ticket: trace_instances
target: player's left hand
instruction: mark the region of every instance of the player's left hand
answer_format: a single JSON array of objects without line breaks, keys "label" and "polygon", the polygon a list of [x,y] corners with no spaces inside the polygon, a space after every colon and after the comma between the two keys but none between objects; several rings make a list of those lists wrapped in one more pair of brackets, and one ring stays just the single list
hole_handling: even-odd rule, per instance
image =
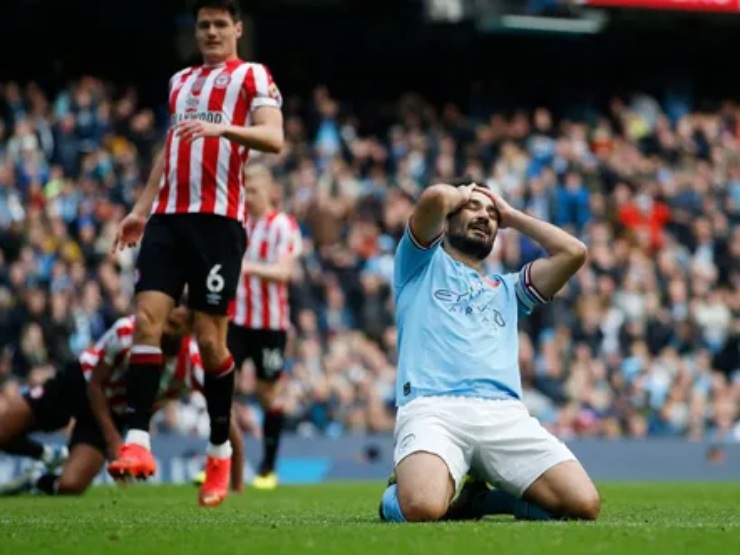
[{"label": "player's left hand", "polygon": [[212,137],[220,137],[224,134],[225,128],[222,124],[211,123],[199,120],[187,120],[180,123],[176,129],[176,134],[182,141],[191,142],[199,138]]},{"label": "player's left hand", "polygon": [[518,211],[510,205],[499,195],[490,189],[482,187],[477,187],[476,190],[486,195],[493,200],[495,206],[498,211],[500,220],[499,219],[498,226],[500,229],[504,229],[510,226],[513,215]]}]

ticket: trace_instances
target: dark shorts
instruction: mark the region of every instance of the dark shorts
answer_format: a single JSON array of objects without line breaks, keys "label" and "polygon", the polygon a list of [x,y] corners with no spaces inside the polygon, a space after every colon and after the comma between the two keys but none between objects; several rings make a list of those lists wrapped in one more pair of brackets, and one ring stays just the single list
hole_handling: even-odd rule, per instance
[{"label": "dark shorts", "polygon": [[284,357],[287,340],[287,332],[278,330],[271,330],[251,329],[230,323],[228,335],[228,347],[234,359],[236,368],[240,368],[246,359],[250,359],[255,366],[257,378],[262,381],[273,382],[279,379],[284,367]]},{"label": "dark shorts", "polygon": [[[86,381],[78,363],[72,363],[63,369],[41,386],[34,387],[23,395],[30,406],[33,414],[32,431],[54,432],[67,426],[72,418],[76,419],[69,443],[69,449],[78,444],[85,444],[94,447],[102,453],[106,454],[106,441],[89,406]],[[113,414],[114,421],[120,432],[123,427],[123,419]]]},{"label": "dark shorts", "polygon": [[216,315],[226,315],[229,304],[234,299],[241,272],[242,259],[247,246],[247,234],[242,224],[234,219],[212,214],[158,214],[151,216],[146,226],[137,263],[136,292],[149,291],[160,291],[178,301],[188,285],[188,305],[195,310]]}]

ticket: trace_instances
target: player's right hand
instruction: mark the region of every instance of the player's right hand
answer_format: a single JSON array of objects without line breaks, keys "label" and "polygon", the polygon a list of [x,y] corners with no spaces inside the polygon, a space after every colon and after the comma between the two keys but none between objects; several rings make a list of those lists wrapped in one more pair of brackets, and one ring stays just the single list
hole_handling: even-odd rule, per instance
[{"label": "player's right hand", "polygon": [[474,191],[475,191],[477,186],[474,184],[464,186],[460,187],[457,187],[460,197],[459,201],[452,213],[455,213],[463,208],[470,200]]},{"label": "player's right hand", "polygon": [[146,218],[134,212],[132,212],[123,219],[119,224],[116,236],[113,243],[112,250],[113,254],[117,250],[123,250],[127,247],[134,247],[140,240],[143,234],[146,222]]}]

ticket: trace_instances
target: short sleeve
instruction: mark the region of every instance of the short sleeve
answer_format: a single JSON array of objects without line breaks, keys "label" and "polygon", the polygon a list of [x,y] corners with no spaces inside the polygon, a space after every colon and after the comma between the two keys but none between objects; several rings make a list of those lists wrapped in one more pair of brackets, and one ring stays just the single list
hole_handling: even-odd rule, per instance
[{"label": "short sleeve", "polygon": [[263,107],[281,108],[283,103],[282,96],[268,68],[262,64],[253,64],[251,71],[252,75],[252,79],[247,79],[248,86],[252,84],[252,90],[248,91],[252,96],[250,111]]},{"label": "short sleeve", "polygon": [[531,277],[531,263],[527,263],[518,273],[512,273],[504,275],[504,280],[511,286],[513,286],[520,314],[525,315],[531,314],[535,307],[546,304],[551,300],[543,296],[537,289],[532,282]]},{"label": "short sleeve", "polygon": [[438,237],[428,245],[425,245],[414,236],[409,222],[396,250],[394,268],[394,285],[397,290],[401,288],[412,278],[420,273],[426,265],[428,265],[441,245],[443,234]]}]

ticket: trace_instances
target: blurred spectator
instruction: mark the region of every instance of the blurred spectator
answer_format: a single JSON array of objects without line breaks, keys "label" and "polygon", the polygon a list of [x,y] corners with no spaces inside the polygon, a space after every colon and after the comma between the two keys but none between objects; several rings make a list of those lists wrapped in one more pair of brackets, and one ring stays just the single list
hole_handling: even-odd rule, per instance
[{"label": "blurred spectator", "polygon": [[[594,115],[589,123],[555,119],[546,108],[472,118],[452,103],[438,111],[414,93],[356,115],[325,87],[318,87],[308,104],[288,98],[285,113],[287,145],[281,155],[254,157],[272,168],[279,186],[273,196],[298,219],[304,236],[303,255],[292,284],[293,328],[290,333],[284,405],[293,428],[301,434],[375,433],[392,429],[396,346],[392,299],[393,253],[413,208],[413,199],[429,184],[466,172],[500,191],[516,206],[577,233],[590,247],[590,262],[547,307],[521,323],[520,348],[524,402],[560,438],[676,436],[720,442],[740,441],[740,121],[740,107],[727,102],[717,112],[695,112],[672,105],[670,115],[651,97],[640,94],[611,101],[608,113]],[[164,135],[151,110],[140,108],[135,90],[114,91],[97,79],[84,77],[52,98],[35,85],[0,84],[0,315],[0,387],[10,396],[20,387],[40,383],[102,334],[106,327],[131,309],[134,252],[108,254],[116,223],[140,195],[154,151]],[[539,247],[515,232],[503,230],[486,265],[491,272],[508,272],[543,254]],[[202,435],[208,430],[203,403],[196,397],[172,405],[157,422],[161,429]],[[252,374],[240,375],[237,420],[247,432],[260,433]],[[567,2],[529,2],[530,10],[558,14]]]}]

